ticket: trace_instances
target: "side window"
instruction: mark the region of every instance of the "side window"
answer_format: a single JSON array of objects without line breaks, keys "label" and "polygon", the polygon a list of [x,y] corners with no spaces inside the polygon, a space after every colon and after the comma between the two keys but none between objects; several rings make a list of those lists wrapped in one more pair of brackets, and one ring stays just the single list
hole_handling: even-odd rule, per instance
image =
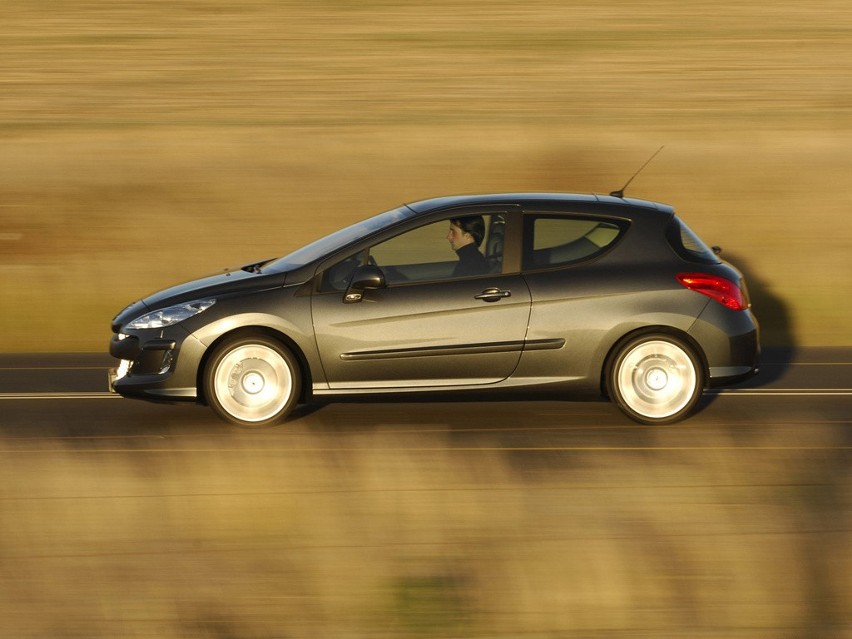
[{"label": "side window", "polygon": [[371,248],[370,255],[377,265],[388,273],[388,269],[425,268],[432,266],[431,271],[441,275],[442,266],[449,266],[453,257],[452,252],[446,239],[448,222],[442,221],[423,226],[399,235]]},{"label": "side window", "polygon": [[356,268],[369,262],[377,265],[382,271],[389,286],[400,284],[472,277],[501,272],[503,252],[503,240],[506,218],[504,213],[466,215],[461,213],[456,217],[451,217],[416,228],[391,238],[357,254],[344,259],[324,271],[320,285],[320,292],[345,291]]},{"label": "side window", "polygon": [[413,282],[434,281],[484,275],[500,271],[503,251],[502,239],[505,217],[499,214],[482,214],[465,215],[461,213],[456,217],[452,217],[417,228],[390,239],[371,248],[370,257],[382,270],[389,285]]},{"label": "side window", "polygon": [[588,259],[603,252],[618,239],[625,229],[627,225],[590,218],[547,215],[529,215],[525,222],[524,269],[532,269],[554,267]]}]

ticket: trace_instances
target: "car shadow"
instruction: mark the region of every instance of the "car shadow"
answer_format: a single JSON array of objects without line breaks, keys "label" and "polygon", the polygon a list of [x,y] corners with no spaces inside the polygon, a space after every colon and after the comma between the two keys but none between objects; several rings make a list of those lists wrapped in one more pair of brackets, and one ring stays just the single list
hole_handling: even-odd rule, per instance
[{"label": "car shadow", "polygon": [[737,254],[725,252],[720,256],[740,270],[746,281],[753,311],[760,325],[762,350],[760,372],[754,377],[741,385],[754,388],[773,384],[783,377],[797,354],[797,347],[792,317],[786,304],[773,290],[770,286],[748,262],[745,258]]}]

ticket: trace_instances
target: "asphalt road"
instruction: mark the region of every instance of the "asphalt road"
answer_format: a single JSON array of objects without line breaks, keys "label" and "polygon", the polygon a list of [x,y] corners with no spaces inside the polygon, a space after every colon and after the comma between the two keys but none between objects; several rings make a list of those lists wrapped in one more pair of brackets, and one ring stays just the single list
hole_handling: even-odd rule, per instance
[{"label": "asphalt road", "polygon": [[852,458],[852,348],[768,352],[759,376],[744,386],[707,393],[696,415],[676,426],[644,427],[628,422],[610,403],[539,398],[326,403],[300,408],[289,423],[272,429],[252,430],[225,426],[203,407],[153,404],[119,398],[106,392],[106,368],[113,363],[102,355],[0,355],[0,612],[5,620],[0,636],[323,637],[420,636],[551,638],[577,636],[852,637],[850,462]]},{"label": "asphalt road", "polygon": [[[463,398],[441,397],[420,401],[361,401],[325,402],[299,408],[288,425],[262,431],[264,438],[287,438],[294,430],[333,427],[352,435],[364,428],[372,430],[392,422],[413,435],[419,430],[446,429],[448,433],[474,435],[478,432],[534,433],[537,428],[565,434],[570,445],[577,430],[589,433],[605,429],[608,441],[630,446],[640,432],[651,431],[656,439],[679,441],[679,430],[734,428],[784,429],[792,421],[843,431],[852,421],[852,348],[809,348],[796,351],[772,350],[764,354],[759,376],[735,387],[708,390],[696,414],[678,427],[644,429],[629,422],[609,403],[594,401],[563,401],[551,395],[516,395],[508,400],[487,394]],[[219,422],[205,408],[180,405],[159,405],[119,398],[107,391],[107,369],[116,363],[107,354],[87,353],[83,354],[0,354],[0,437],[22,439],[95,435],[120,437],[171,436],[259,437],[257,431],[236,429]],[[534,435],[530,435],[529,444],[538,446]]]}]

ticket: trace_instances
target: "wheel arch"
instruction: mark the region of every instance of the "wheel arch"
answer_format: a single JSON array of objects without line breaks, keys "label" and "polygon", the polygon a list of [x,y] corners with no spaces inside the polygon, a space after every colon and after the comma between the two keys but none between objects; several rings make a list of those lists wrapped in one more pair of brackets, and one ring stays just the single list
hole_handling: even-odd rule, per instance
[{"label": "wheel arch", "polygon": [[691,348],[700,361],[703,374],[703,388],[707,387],[709,383],[709,365],[706,355],[698,342],[685,331],[671,326],[661,325],[651,325],[634,329],[624,334],[612,343],[604,358],[600,374],[599,386],[601,394],[606,398],[610,399],[608,384],[611,369],[618,354],[625,344],[634,339],[646,335],[668,335],[682,341]]},{"label": "wheel arch", "polygon": [[298,364],[302,382],[298,401],[303,403],[308,400],[312,381],[310,367],[303,351],[294,340],[282,332],[266,326],[244,326],[222,334],[207,347],[197,369],[196,376],[197,402],[208,406],[208,401],[205,395],[204,376],[209,360],[220,344],[228,340],[256,336],[260,336],[275,340],[288,349],[296,359]]}]

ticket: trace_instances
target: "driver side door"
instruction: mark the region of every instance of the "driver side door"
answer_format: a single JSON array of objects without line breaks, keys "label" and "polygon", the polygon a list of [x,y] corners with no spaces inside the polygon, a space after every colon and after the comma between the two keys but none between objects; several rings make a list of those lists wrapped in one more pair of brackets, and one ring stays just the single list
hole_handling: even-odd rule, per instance
[{"label": "driver side door", "polygon": [[492,271],[465,277],[454,277],[453,272],[457,259],[446,238],[450,217],[405,232],[371,247],[357,261],[368,261],[378,266],[384,276],[384,287],[364,291],[356,303],[345,303],[345,292],[321,287],[313,293],[312,308],[316,340],[330,389],[393,389],[419,387],[471,386],[496,383],[510,376],[518,364],[524,343],[531,307],[529,289],[519,273],[502,273],[502,242],[496,250],[492,235],[505,230],[499,227],[510,219],[506,211],[492,211],[484,214],[486,233],[480,245],[488,253]]}]

